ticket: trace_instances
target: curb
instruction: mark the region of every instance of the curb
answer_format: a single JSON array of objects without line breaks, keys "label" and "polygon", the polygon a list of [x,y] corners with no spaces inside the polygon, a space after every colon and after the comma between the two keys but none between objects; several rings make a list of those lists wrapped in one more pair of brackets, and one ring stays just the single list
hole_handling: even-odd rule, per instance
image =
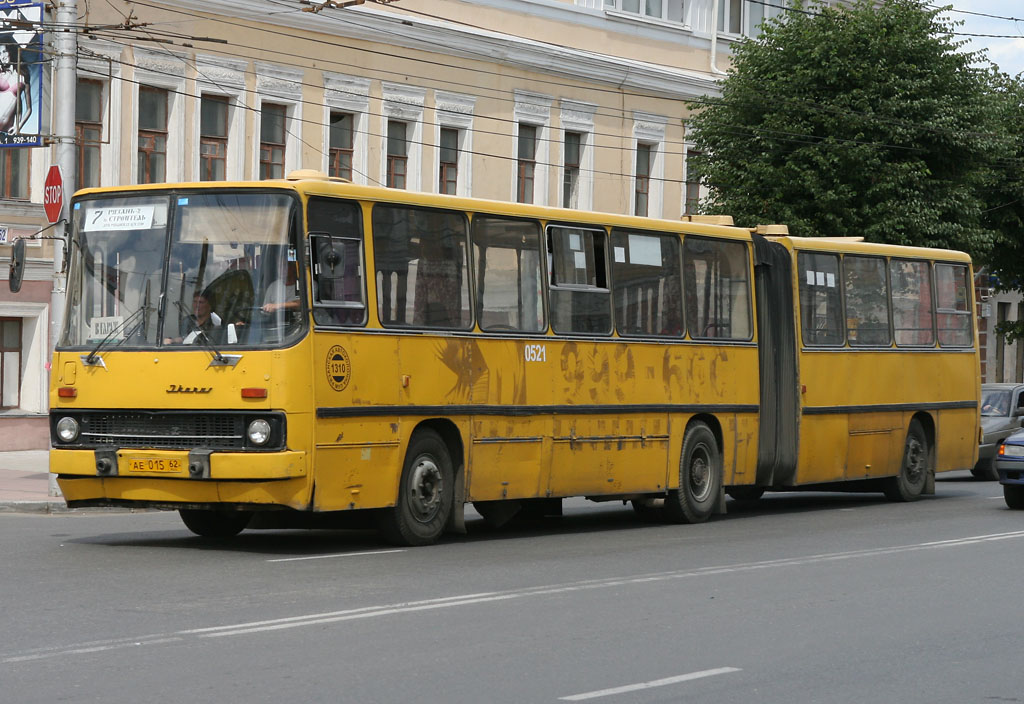
[{"label": "curb", "polygon": [[0,501],[0,514],[7,513],[62,514],[120,513],[138,512],[138,509],[115,507],[103,507],[69,508],[61,498],[52,500]]}]

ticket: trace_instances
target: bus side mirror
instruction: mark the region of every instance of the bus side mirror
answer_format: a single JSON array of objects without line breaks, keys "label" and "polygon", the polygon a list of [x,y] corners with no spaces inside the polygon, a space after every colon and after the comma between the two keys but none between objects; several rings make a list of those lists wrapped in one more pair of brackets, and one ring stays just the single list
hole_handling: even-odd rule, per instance
[{"label": "bus side mirror", "polygon": [[9,272],[9,288],[12,293],[18,293],[21,287],[24,274],[25,256],[25,239],[18,239],[13,243]]}]

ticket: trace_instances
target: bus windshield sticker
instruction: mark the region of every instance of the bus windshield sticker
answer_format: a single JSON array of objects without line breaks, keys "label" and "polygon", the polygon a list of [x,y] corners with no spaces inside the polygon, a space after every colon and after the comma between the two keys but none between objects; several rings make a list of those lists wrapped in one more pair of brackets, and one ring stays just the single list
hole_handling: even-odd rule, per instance
[{"label": "bus windshield sticker", "polygon": [[90,321],[89,342],[98,341],[113,333],[112,338],[114,341],[118,341],[122,338],[115,332],[123,325],[123,318],[120,316],[113,316],[109,317],[93,317]]},{"label": "bus windshield sticker", "polygon": [[96,208],[87,209],[83,224],[82,231],[121,231],[149,229],[153,228],[155,205],[140,205],[140,206]]},{"label": "bus windshield sticker", "polygon": [[351,369],[349,356],[344,348],[336,345],[330,348],[327,354],[326,367],[326,371],[327,379],[331,387],[336,391],[343,391],[347,386],[350,380],[351,374]]},{"label": "bus windshield sticker", "polygon": [[576,269],[587,270],[587,259],[585,253],[581,251],[574,252],[575,266]]},{"label": "bus windshield sticker", "polygon": [[631,264],[661,267],[662,263],[661,243],[660,238],[656,237],[630,234],[628,239],[629,245],[629,256]]},{"label": "bus windshield sticker", "polygon": [[623,247],[615,246],[614,249],[614,258],[616,263],[626,263],[625,248]]}]

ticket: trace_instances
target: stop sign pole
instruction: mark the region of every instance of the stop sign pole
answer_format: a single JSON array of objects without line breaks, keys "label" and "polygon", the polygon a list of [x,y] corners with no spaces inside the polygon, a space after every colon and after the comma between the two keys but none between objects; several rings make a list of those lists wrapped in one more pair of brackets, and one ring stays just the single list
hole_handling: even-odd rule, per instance
[{"label": "stop sign pole", "polygon": [[43,200],[44,210],[49,224],[55,224],[60,220],[64,207],[64,186],[62,170],[59,164],[52,164],[48,171],[44,183]]}]

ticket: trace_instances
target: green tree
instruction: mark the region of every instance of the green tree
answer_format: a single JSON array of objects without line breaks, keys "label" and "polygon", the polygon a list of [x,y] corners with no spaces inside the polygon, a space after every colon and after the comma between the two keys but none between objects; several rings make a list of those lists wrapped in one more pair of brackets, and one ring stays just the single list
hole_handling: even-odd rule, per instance
[{"label": "green tree", "polygon": [[[1006,143],[996,162],[988,184],[988,207],[983,213],[987,226],[997,233],[992,249],[980,255],[974,265],[991,276],[992,283],[1000,290],[1024,292],[1024,82],[1021,77],[1013,78],[1004,75],[999,77],[996,88],[1001,98],[999,114],[1000,127],[1006,136]],[[1024,322],[1007,321],[997,326],[997,333],[1006,334],[1008,343],[1024,337]]]},{"label": "green tree", "polygon": [[917,0],[858,1],[842,8],[803,3],[777,20],[765,22],[760,38],[735,45],[733,65],[722,84],[722,97],[692,103],[691,138],[703,155],[694,160],[694,169],[711,193],[702,207],[707,213],[732,214],[738,224],[785,223],[796,236],[863,236],[869,241],[962,249],[979,255],[988,251],[996,238],[994,218],[986,216],[996,163],[1006,142],[999,129],[1004,92],[997,91],[994,68],[973,68],[985,55],[965,52],[952,33],[957,26]]}]

